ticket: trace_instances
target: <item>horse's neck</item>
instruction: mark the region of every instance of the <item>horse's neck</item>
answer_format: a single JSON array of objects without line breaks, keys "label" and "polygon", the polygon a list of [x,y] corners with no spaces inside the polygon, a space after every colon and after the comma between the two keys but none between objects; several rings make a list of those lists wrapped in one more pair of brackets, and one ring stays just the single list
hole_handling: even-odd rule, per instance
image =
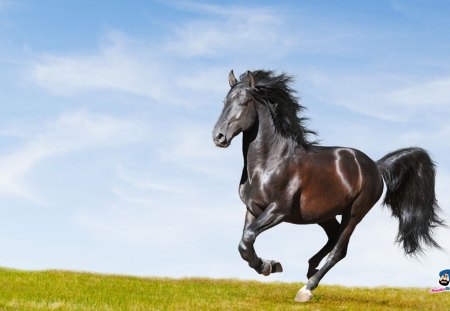
[{"label": "horse's neck", "polygon": [[243,151],[245,168],[250,176],[255,169],[262,170],[267,169],[271,162],[270,158],[279,158],[287,155],[292,150],[289,140],[280,136],[277,132],[273,123],[274,122],[267,107],[260,104],[257,111],[258,113],[258,120],[250,130],[243,133]]}]

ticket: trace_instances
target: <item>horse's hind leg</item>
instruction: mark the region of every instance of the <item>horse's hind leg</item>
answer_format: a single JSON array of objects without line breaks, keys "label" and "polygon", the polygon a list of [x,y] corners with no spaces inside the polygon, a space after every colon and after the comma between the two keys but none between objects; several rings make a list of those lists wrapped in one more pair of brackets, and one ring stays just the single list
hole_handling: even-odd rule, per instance
[{"label": "horse's hind leg", "polygon": [[353,202],[352,206],[342,215],[342,219],[340,227],[341,232],[335,245],[328,256],[326,261],[319,271],[310,278],[307,283],[296,295],[295,300],[301,302],[309,301],[312,297],[311,291],[317,287],[320,281],[329,270],[338,262],[346,256],[349,240],[356,226],[370,209],[373,205],[378,197],[374,196],[361,196]]},{"label": "horse's hind leg", "polygon": [[343,215],[341,227],[343,229],[336,244],[333,249],[330,253],[325,263],[319,270],[319,271],[310,278],[305,286],[301,289],[300,289],[295,298],[296,301],[303,302],[309,301],[312,297],[311,291],[315,289],[320,281],[323,277],[335,264],[346,256],[347,248],[350,238],[358,222],[357,217],[350,217],[350,219],[345,219]]},{"label": "horse's hind leg", "polygon": [[312,257],[308,260],[309,266],[307,276],[308,279],[312,277],[316,273],[318,272],[317,268],[323,258],[332,250],[336,243],[339,237],[340,231],[340,225],[336,218],[332,218],[318,224],[324,229],[327,235],[328,239],[327,243]]}]

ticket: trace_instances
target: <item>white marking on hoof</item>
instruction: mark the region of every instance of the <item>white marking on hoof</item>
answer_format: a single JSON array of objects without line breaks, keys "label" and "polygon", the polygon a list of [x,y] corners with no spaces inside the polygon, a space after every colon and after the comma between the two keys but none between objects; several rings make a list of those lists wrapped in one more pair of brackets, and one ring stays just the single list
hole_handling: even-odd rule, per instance
[{"label": "white marking on hoof", "polygon": [[306,289],[306,285],[300,289],[297,294],[295,298],[295,301],[300,302],[306,302],[310,301],[313,296],[310,290]]}]

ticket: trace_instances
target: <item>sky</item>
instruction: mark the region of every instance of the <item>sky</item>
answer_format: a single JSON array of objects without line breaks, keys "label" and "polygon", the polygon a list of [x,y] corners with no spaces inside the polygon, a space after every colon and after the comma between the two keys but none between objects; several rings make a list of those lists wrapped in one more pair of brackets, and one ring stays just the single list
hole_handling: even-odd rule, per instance
[{"label": "sky", "polygon": [[[326,236],[319,226],[282,224],[258,236],[255,247],[261,258],[280,260],[285,272],[267,277],[259,275],[242,260],[237,249],[242,232],[245,210],[237,191],[242,169],[241,136],[236,137],[229,149],[219,149],[212,143],[211,130],[221,111],[222,101],[228,90],[228,74],[231,69],[237,74],[256,69],[269,69],[295,76],[294,87],[307,110],[308,126],[319,132],[320,145],[355,147],[375,160],[396,149],[417,145],[428,150],[437,164],[437,196],[447,223],[450,215],[450,123],[450,4],[445,1],[233,1],[226,2],[164,1],[30,1],[0,0],[0,225],[0,266],[21,269],[61,269],[144,276],[233,278],[267,281],[306,282],[307,260],[325,244]],[[446,251],[430,250],[417,259],[405,257],[400,247],[394,243],[398,222],[378,203],[357,227],[351,239],[347,256],[326,275],[321,283],[354,286],[384,286],[427,287],[438,286],[439,271],[450,268],[450,229],[437,229],[435,237]]]}]

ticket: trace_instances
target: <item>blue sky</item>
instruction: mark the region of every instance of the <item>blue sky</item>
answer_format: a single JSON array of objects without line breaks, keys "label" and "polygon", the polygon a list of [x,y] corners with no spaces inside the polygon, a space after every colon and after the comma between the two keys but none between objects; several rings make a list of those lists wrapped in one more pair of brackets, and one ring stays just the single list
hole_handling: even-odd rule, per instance
[{"label": "blue sky", "polygon": [[[258,275],[243,262],[237,250],[245,210],[238,196],[237,188],[242,166],[239,137],[225,150],[214,147],[210,135],[228,88],[227,75],[231,68],[237,73],[262,68],[288,72],[296,77],[295,85],[311,119],[309,126],[319,132],[321,144],[356,147],[376,159],[395,149],[408,146],[420,146],[429,150],[438,165],[437,194],[446,219],[449,215],[450,161],[448,155],[450,136],[450,5],[444,1],[288,1],[179,2],[175,1],[24,1],[0,0],[0,224],[1,266],[28,269],[52,268],[153,276],[204,276],[265,280],[306,281],[307,260],[325,243],[325,235],[318,226],[296,226],[283,224],[264,233],[257,239],[256,248],[261,256],[282,261],[286,272],[266,278]],[[390,218],[389,211],[376,205],[357,228],[351,240],[347,257],[328,273],[322,283],[350,285],[436,286],[438,272],[449,267],[448,252],[429,251],[421,260],[406,259],[394,242],[398,222]],[[440,229],[435,236],[449,250],[448,230]]]}]

